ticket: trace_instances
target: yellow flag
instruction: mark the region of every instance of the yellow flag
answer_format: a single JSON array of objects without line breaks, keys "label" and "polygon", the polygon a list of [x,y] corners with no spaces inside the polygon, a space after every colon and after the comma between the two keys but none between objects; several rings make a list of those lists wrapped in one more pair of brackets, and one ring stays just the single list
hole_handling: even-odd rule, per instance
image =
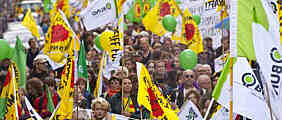
[{"label": "yellow flag", "polygon": [[59,120],[72,119],[73,104],[74,86],[74,71],[75,67],[74,62],[74,57],[69,57],[66,64],[62,74],[60,83],[58,87],[58,94],[60,95],[61,99],[58,109],[55,112],[52,118],[49,119],[52,120]]},{"label": "yellow flag", "polygon": [[[18,87],[16,82],[15,63],[12,62],[9,67],[8,70],[8,72],[5,83],[4,84],[1,95],[1,99],[5,101],[5,103],[3,103],[7,106],[3,106],[4,110],[3,108],[4,111],[1,111],[1,118],[3,114],[4,119],[9,120],[15,120],[19,118],[18,113],[18,105],[20,105],[18,91]],[[2,102],[1,104],[3,104]],[[2,105],[1,106],[2,108]]]},{"label": "yellow flag", "polygon": [[43,50],[43,53],[48,56],[53,61],[58,64],[64,64],[66,61],[66,56],[69,55],[67,54],[72,55],[74,50],[79,51],[80,45],[78,40],[74,33],[68,24],[65,17],[58,11],[59,12],[55,12],[54,18],[52,19],[51,20],[49,28],[45,38],[46,38],[45,43]]},{"label": "yellow flag", "polygon": [[82,7],[82,8],[86,8],[88,5],[88,0],[84,0]]},{"label": "yellow flag", "polygon": [[167,15],[171,15],[175,17],[177,17],[180,13],[177,8],[174,0],[159,0],[156,4],[152,9],[152,10],[148,12],[146,16],[143,18],[142,22],[146,29],[149,30],[155,34],[159,36],[162,36],[168,32],[164,27],[163,28],[162,21],[163,17]]},{"label": "yellow flag", "polygon": [[40,35],[35,21],[31,13],[31,11],[29,8],[22,22],[22,25],[26,27],[31,31],[32,35],[38,38],[39,39],[40,39]]},{"label": "yellow flag", "polygon": [[183,38],[181,40],[180,38],[180,43],[186,44],[188,47],[190,49],[197,53],[198,53],[202,52],[204,48],[203,49],[202,37],[199,31],[199,29],[197,25],[193,19],[192,15],[187,8],[184,12],[183,18],[182,21],[182,34]]},{"label": "yellow flag", "polygon": [[139,83],[137,100],[139,104],[143,106],[151,112],[151,116],[155,119],[175,120],[177,120],[179,119],[175,110],[173,110],[168,100],[165,99],[165,98],[159,90],[157,86],[153,83],[150,77],[150,75],[148,71],[145,66],[141,63],[137,63],[137,67],[138,79]]},{"label": "yellow flag", "polygon": [[69,0],[57,0],[55,4],[55,8],[58,12],[58,9],[62,10],[68,19],[69,18],[71,17],[71,13],[70,9]]},{"label": "yellow flag", "polygon": [[104,52],[100,61],[99,68],[98,77],[96,82],[96,86],[94,90],[94,97],[96,98],[100,97],[101,94],[102,96],[102,87],[103,83],[102,85],[103,81],[103,68],[105,67],[103,67],[105,63],[105,54]]},{"label": "yellow flag", "polygon": [[282,2],[281,2],[278,0],[277,0],[278,6],[278,17],[280,24],[280,44],[282,44],[282,35],[281,37],[282,33],[282,25],[281,27],[282,21],[282,11],[281,10],[282,8],[280,8],[282,3]]}]

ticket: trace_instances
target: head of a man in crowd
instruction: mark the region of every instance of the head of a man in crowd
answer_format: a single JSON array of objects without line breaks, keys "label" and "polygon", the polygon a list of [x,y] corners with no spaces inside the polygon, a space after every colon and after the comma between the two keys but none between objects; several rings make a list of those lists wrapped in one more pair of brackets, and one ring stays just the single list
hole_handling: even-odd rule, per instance
[{"label": "head of a man in crowd", "polygon": [[204,40],[206,43],[206,48],[211,49],[212,49],[212,38],[208,37],[207,36]]},{"label": "head of a man in crowd", "polygon": [[46,58],[43,58],[39,56],[37,56],[34,60],[34,62],[35,68],[34,68],[37,73],[46,73],[47,74],[49,70],[49,64]]},{"label": "head of a man in crowd", "polygon": [[149,41],[149,37],[145,36],[143,36],[142,38],[141,36],[140,43],[140,47],[142,51],[148,51],[150,46]]},{"label": "head of a man in crowd", "polygon": [[123,86],[123,92],[129,94],[132,92],[132,82],[129,78],[125,78],[125,80],[124,78],[122,82]]},{"label": "head of a man in crowd", "polygon": [[155,34],[153,34],[153,37],[154,43],[160,43],[160,36],[159,36]]},{"label": "head of a man in crowd", "polygon": [[189,88],[193,88],[193,83],[195,80],[196,76],[194,71],[192,70],[187,70],[183,71],[183,80],[184,88],[188,89]]},{"label": "head of a man in crowd", "polygon": [[211,78],[207,75],[202,75],[198,76],[197,80],[200,88],[209,89],[211,89]]},{"label": "head of a man in crowd", "polygon": [[35,77],[32,78],[28,80],[27,79],[26,88],[27,92],[29,96],[31,96],[35,98],[41,96],[43,92],[43,83],[39,78]]},{"label": "head of a man in crowd", "polygon": [[36,41],[34,38],[31,38],[28,42],[29,45],[31,49],[36,49],[37,48]]},{"label": "head of a man in crowd", "polygon": [[211,77],[212,72],[211,67],[210,65],[206,64],[197,64],[195,68],[197,73],[197,76],[203,75],[207,75]]},{"label": "head of a man in crowd", "polygon": [[155,71],[155,64],[153,60],[149,60],[151,61],[148,61],[147,68],[148,68],[148,72],[152,75]]},{"label": "head of a man in crowd", "polygon": [[223,37],[222,37],[221,41],[224,51],[228,51],[229,49],[229,42],[230,44],[229,36],[225,36]]},{"label": "head of a man in crowd", "polygon": [[115,90],[119,90],[121,87],[121,79],[116,77],[112,77],[110,80],[110,89]]},{"label": "head of a man in crowd", "polygon": [[83,92],[86,90],[86,80],[83,78],[78,78],[77,85],[79,89]]},{"label": "head of a man in crowd", "polygon": [[89,61],[94,61],[95,58],[96,60],[97,51],[93,49],[91,49],[87,52],[86,57],[86,59]]},{"label": "head of a man in crowd", "polygon": [[172,42],[170,38],[169,37],[165,37],[164,40],[163,46],[166,48],[171,49],[172,47]]},{"label": "head of a man in crowd", "polygon": [[0,66],[6,68],[8,68],[10,64],[10,60],[9,59],[5,59],[1,61],[0,62]]},{"label": "head of a man in crowd", "polygon": [[166,71],[166,65],[165,67],[166,64],[164,60],[159,60],[155,62],[156,64],[155,65],[156,71],[162,75],[164,75]]},{"label": "head of a man in crowd", "polygon": [[181,52],[181,49],[176,43],[173,47],[173,52],[176,57],[178,57],[179,56]]},{"label": "head of a man in crowd", "polygon": [[179,57],[175,56],[174,58],[173,56],[173,67],[176,69],[181,69],[180,62],[179,61]]},{"label": "head of a man in crowd", "polygon": [[94,118],[96,120],[103,120],[106,116],[107,114],[110,110],[110,105],[107,100],[106,100],[103,98],[99,98],[101,97],[97,98],[93,101],[93,102],[91,106],[92,110],[92,118]]}]

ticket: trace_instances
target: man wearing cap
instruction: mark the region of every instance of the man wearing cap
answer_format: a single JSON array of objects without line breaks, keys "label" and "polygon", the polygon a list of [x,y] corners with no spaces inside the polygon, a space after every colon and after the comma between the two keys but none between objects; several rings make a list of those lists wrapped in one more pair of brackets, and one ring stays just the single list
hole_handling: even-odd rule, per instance
[{"label": "man wearing cap", "polygon": [[33,67],[33,62],[35,58],[39,53],[39,50],[36,44],[36,43],[35,39],[31,38],[28,42],[28,43],[30,47],[27,52],[27,65],[31,70]]}]

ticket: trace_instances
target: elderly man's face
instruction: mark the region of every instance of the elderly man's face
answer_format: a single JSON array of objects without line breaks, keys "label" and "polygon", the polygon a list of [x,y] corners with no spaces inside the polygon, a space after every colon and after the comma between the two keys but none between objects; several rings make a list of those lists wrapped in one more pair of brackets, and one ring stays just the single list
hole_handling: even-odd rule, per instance
[{"label": "elderly man's face", "polygon": [[184,85],[189,86],[193,86],[193,82],[195,81],[195,77],[196,77],[194,72],[191,70],[187,70],[183,72],[183,81]]}]

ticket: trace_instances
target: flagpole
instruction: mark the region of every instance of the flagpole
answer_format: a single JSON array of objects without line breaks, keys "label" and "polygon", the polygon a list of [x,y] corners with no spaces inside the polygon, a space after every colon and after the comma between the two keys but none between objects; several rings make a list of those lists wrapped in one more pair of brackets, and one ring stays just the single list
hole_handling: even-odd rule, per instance
[{"label": "flagpole", "polygon": [[[272,112],[273,114],[272,109],[270,102],[270,98],[269,94],[271,94],[269,92],[268,85],[266,85],[267,97],[267,104],[270,110],[270,112],[271,120],[273,120],[273,115]],[[266,82],[266,84],[267,84],[267,83]]]},{"label": "flagpole", "polygon": [[207,112],[205,113],[204,120],[207,120],[207,118],[211,109],[214,102],[214,98],[213,97],[209,105]]},{"label": "flagpole", "polygon": [[230,106],[229,112],[230,114],[229,113],[230,117],[229,115],[230,118],[228,119],[233,120],[233,59],[231,56],[230,61],[230,65],[231,63],[230,68],[230,96],[231,100],[230,98],[230,104],[229,102]]}]

